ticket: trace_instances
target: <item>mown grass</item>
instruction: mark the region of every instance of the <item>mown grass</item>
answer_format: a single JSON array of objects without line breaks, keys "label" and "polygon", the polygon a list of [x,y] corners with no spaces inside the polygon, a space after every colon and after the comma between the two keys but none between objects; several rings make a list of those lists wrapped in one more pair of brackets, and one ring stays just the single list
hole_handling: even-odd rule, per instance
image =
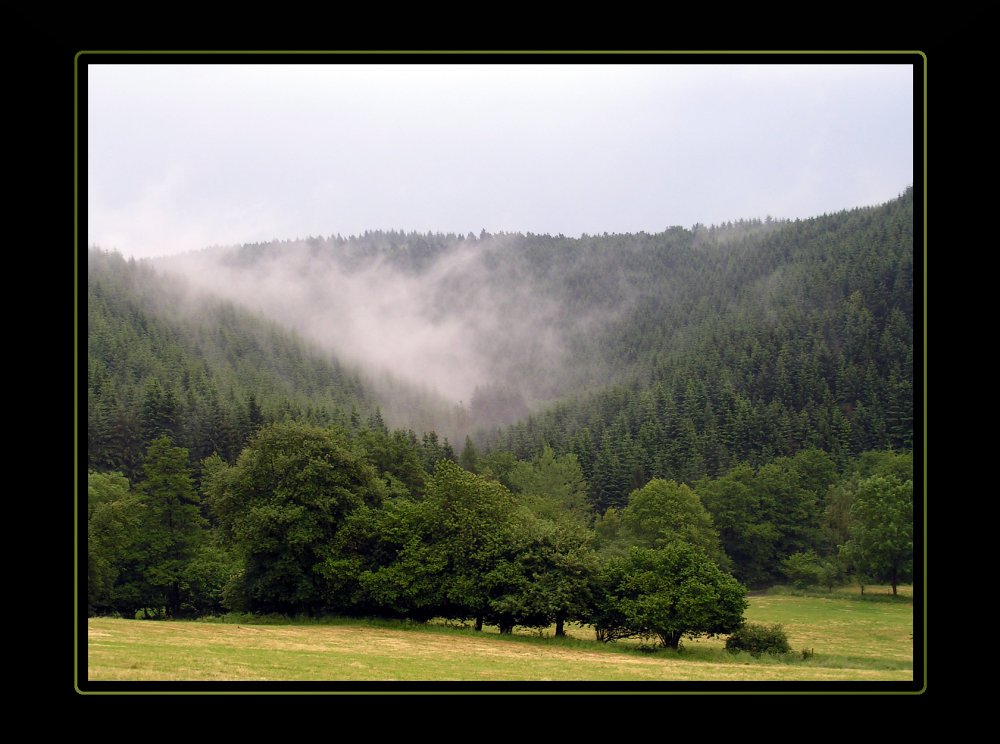
[{"label": "mown grass", "polygon": [[[826,668],[848,670],[858,668],[890,670],[905,668],[912,670],[914,641],[912,589],[900,587],[900,596],[893,598],[891,594],[880,593],[878,587],[868,587],[863,602],[848,589],[842,591],[805,593],[773,593],[749,598],[750,605],[746,613],[747,621],[765,624],[781,624],[787,634],[793,651],[800,654],[803,649],[810,649],[814,655],[809,663],[821,664]],[[691,642],[721,646],[723,642],[719,638]],[[877,596],[888,597],[887,601],[867,600]]]},{"label": "mown grass", "polygon": [[[534,680],[643,681],[666,680],[773,681],[912,680],[912,605],[858,602],[847,598],[773,595],[750,598],[749,622],[783,623],[795,653],[755,659],[746,654],[731,655],[724,650],[722,639],[686,639],[680,652],[645,647],[641,640],[604,645],[595,641],[591,629],[569,625],[569,638],[557,639],[549,631],[500,636],[494,627],[481,632],[449,625],[328,618],[320,620],[231,616],[210,622],[139,621],[95,618],[88,621],[88,678],[92,680],[186,680],[229,681],[336,680],[453,681]],[[814,656],[803,660],[800,649],[811,648]]]}]

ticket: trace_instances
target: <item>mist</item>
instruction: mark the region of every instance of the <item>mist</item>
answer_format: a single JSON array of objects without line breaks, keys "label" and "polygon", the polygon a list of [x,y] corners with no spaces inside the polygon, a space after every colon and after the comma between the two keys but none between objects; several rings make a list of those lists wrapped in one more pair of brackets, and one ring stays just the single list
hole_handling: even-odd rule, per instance
[{"label": "mist", "polygon": [[[569,316],[544,280],[525,267],[513,263],[508,237],[501,235],[480,239],[470,236],[464,239],[453,236],[429,256],[404,241],[388,250],[371,251],[371,244],[314,240],[211,249],[157,259],[158,268],[184,276],[195,289],[230,300],[285,325],[334,354],[342,362],[359,367],[367,380],[384,399],[392,386],[402,380],[417,393],[471,409],[481,425],[508,423],[557,395],[566,385],[569,343],[597,320],[582,312]],[[403,425],[413,425],[390,410],[388,417]]]}]

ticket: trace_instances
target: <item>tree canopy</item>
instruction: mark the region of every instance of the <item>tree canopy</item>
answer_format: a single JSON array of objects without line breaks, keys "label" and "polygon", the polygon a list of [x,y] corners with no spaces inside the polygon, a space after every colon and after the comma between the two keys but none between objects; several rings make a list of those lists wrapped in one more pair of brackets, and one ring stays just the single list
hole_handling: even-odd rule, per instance
[{"label": "tree canopy", "polygon": [[686,485],[660,479],[655,479],[630,494],[627,507],[622,511],[621,522],[624,534],[629,544],[642,547],[659,548],[675,541],[698,547],[723,568],[728,568],[731,563],[721,547],[718,533],[714,526],[711,514],[702,505],[697,493]]},{"label": "tree canopy", "polygon": [[842,554],[852,568],[864,578],[890,582],[894,596],[900,582],[911,578],[913,566],[913,482],[890,475],[867,478],[860,482],[851,510],[854,523],[850,530],[851,539],[843,546]]},{"label": "tree canopy", "polygon": [[700,549],[675,540],[660,549],[632,548],[627,556],[614,558],[607,562],[600,573],[598,595],[592,620],[600,637],[607,641],[631,635],[658,637],[663,646],[677,648],[683,636],[715,635],[734,631],[742,622],[747,603],[745,588],[721,569]]},{"label": "tree canopy", "polygon": [[242,609],[266,612],[317,612],[325,607],[327,590],[319,568],[326,559],[336,533],[352,511],[365,504],[372,506],[381,503],[384,488],[374,468],[353,450],[346,436],[334,429],[291,423],[265,426],[251,440],[232,467],[218,461],[207,471],[205,488],[225,542],[231,546],[244,562],[244,569],[231,591]]}]

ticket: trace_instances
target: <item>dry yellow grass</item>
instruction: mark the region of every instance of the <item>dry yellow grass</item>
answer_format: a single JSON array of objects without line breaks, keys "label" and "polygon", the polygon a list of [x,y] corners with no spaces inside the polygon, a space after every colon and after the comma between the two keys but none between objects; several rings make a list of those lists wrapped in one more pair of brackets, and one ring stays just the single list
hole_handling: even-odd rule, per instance
[{"label": "dry yellow grass", "polygon": [[613,652],[602,647],[586,648],[458,632],[428,632],[355,625],[239,625],[187,622],[147,622],[92,618],[88,623],[88,676],[89,680],[136,681],[164,680],[243,681],[319,680],[470,681],[520,680],[695,681],[912,680],[912,671],[907,668],[886,669],[827,667],[818,662],[795,663],[759,662],[746,657],[715,653],[708,659],[666,653],[649,656]]}]

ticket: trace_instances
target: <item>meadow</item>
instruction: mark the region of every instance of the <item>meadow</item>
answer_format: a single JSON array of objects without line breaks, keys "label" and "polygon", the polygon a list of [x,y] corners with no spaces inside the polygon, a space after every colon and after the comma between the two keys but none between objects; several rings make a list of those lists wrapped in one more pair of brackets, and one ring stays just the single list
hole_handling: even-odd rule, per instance
[{"label": "meadow", "polygon": [[88,679],[92,681],[592,681],[907,681],[913,679],[914,605],[909,597],[890,598],[883,587],[868,587],[865,599],[857,596],[857,588],[807,594],[773,592],[749,598],[748,621],[785,626],[793,652],[777,657],[727,653],[722,638],[684,639],[681,650],[653,649],[638,639],[609,644],[596,643],[590,628],[569,625],[567,638],[552,638],[552,631],[521,631],[507,637],[488,627],[482,633],[451,625],[341,619],[294,621],[232,616],[199,622],[142,621],[100,618],[88,619]]}]

